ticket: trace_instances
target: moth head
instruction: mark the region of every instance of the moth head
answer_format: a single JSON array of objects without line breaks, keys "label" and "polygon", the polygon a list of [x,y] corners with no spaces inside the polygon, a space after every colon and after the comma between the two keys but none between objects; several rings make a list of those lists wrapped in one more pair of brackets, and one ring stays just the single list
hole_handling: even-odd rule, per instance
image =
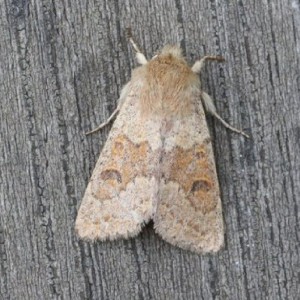
[{"label": "moth head", "polygon": [[184,60],[182,53],[182,49],[178,46],[174,45],[166,45],[158,54],[152,57],[152,60],[158,57],[172,57],[176,59],[180,59]]}]

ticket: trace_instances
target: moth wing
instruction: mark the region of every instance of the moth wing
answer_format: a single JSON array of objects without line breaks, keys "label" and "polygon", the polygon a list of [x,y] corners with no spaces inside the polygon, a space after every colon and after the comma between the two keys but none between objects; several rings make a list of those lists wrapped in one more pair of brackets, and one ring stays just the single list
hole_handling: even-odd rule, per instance
[{"label": "moth wing", "polygon": [[221,202],[212,146],[210,137],[201,103],[193,108],[193,112],[187,117],[170,119],[166,124],[171,130],[162,130],[165,134],[164,153],[161,165],[161,179],[159,183],[159,194],[157,207],[154,216],[154,224],[156,231],[167,241],[172,244],[198,253],[215,252],[221,248],[224,242],[224,233]]},{"label": "moth wing", "polygon": [[157,165],[158,156],[152,151],[148,141],[151,137],[152,143],[159,143],[158,136],[156,131],[159,129],[158,125],[143,121],[140,113],[139,100],[136,92],[132,90],[128,94],[114,123],[109,135],[92,175],[81,204],[76,221],[75,227],[78,234],[81,238],[92,240],[99,239],[101,240],[132,237],[138,234],[141,230],[143,224],[149,221],[153,213],[153,198],[154,192],[157,188],[157,181],[151,174],[154,165]]}]

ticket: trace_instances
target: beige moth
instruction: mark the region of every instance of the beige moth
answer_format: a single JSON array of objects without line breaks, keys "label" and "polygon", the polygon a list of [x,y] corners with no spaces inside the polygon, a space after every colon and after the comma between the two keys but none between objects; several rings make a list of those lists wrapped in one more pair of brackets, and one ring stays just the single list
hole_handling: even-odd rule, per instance
[{"label": "beige moth", "polygon": [[136,236],[147,222],[153,219],[155,231],[165,240],[173,245],[198,253],[217,252],[224,243],[224,229],[219,188],[212,145],[201,99],[206,109],[215,116],[227,127],[246,136],[243,132],[228,125],[217,113],[211,98],[201,88],[199,74],[205,61],[210,60],[222,61],[222,57],[212,56],[205,56],[189,67],[178,46],[166,46],[148,62],[130,35],[130,40],[136,52],[137,62],[142,65],[133,70],[131,79],[122,90],[117,108],[110,118],[93,132],[105,126],[117,115],[107,140],[89,182],[79,209],[75,227],[80,238],[87,240],[111,240]]}]

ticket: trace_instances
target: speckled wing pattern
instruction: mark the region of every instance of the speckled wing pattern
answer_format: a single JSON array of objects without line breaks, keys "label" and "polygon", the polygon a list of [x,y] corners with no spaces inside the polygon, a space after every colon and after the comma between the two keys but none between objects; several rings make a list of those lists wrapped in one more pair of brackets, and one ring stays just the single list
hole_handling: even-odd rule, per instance
[{"label": "speckled wing pattern", "polygon": [[81,205],[76,222],[76,228],[80,237],[91,240],[125,238],[137,235],[144,224],[153,218],[156,231],[167,241],[174,245],[200,253],[218,251],[223,244],[223,225],[221,204],[212,148],[204,114],[201,103],[194,106],[192,113],[185,117],[153,118],[142,120],[143,116],[139,115],[139,104],[134,93],[129,94],[113,127],[90,180]]},{"label": "speckled wing pattern", "polygon": [[213,151],[204,113],[201,103],[200,102],[198,107],[194,106],[192,112],[188,117],[168,120],[165,127],[170,129],[162,130],[164,138],[164,154],[160,165],[161,171],[161,178],[159,182],[159,192],[157,208],[154,217],[154,222],[155,230],[167,241],[174,245],[199,253],[212,252],[216,252],[223,246],[224,240],[224,234],[221,202],[219,192],[219,188],[214,160]]},{"label": "speckled wing pattern", "polygon": [[154,197],[158,188],[156,178],[152,176],[154,167],[159,163],[157,154],[151,150],[150,141],[159,148],[160,139],[157,133],[159,129],[158,123],[151,122],[145,122],[140,118],[144,118],[139,114],[139,103],[135,92],[131,91],[126,98],[119,114],[115,121],[92,175],[81,204],[78,214],[75,227],[78,234],[81,238],[91,240],[99,239],[101,240],[131,237],[139,233],[143,224],[149,221],[153,214]]}]

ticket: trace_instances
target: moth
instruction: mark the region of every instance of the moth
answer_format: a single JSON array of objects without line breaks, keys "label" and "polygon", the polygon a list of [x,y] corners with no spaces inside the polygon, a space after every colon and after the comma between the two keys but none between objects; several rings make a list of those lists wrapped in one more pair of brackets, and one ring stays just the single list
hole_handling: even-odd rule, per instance
[{"label": "moth", "polygon": [[179,47],[167,45],[156,55],[148,61],[130,35],[130,41],[136,53],[137,62],[142,65],[133,70],[131,79],[122,89],[117,108],[107,120],[91,133],[103,128],[118,115],[111,129],[109,136],[87,186],[78,214],[75,227],[80,238],[87,240],[111,240],[136,236],[145,224],[153,219],[155,231],[165,240],[173,245],[198,253],[217,252],[224,243],[224,229],[219,188],[211,140],[201,99],[205,108],[224,124],[228,128],[245,136],[245,133],[230,126],[217,113],[211,97],[201,89],[199,74],[206,60],[224,61],[222,57],[214,56],[205,56],[189,67]]}]

